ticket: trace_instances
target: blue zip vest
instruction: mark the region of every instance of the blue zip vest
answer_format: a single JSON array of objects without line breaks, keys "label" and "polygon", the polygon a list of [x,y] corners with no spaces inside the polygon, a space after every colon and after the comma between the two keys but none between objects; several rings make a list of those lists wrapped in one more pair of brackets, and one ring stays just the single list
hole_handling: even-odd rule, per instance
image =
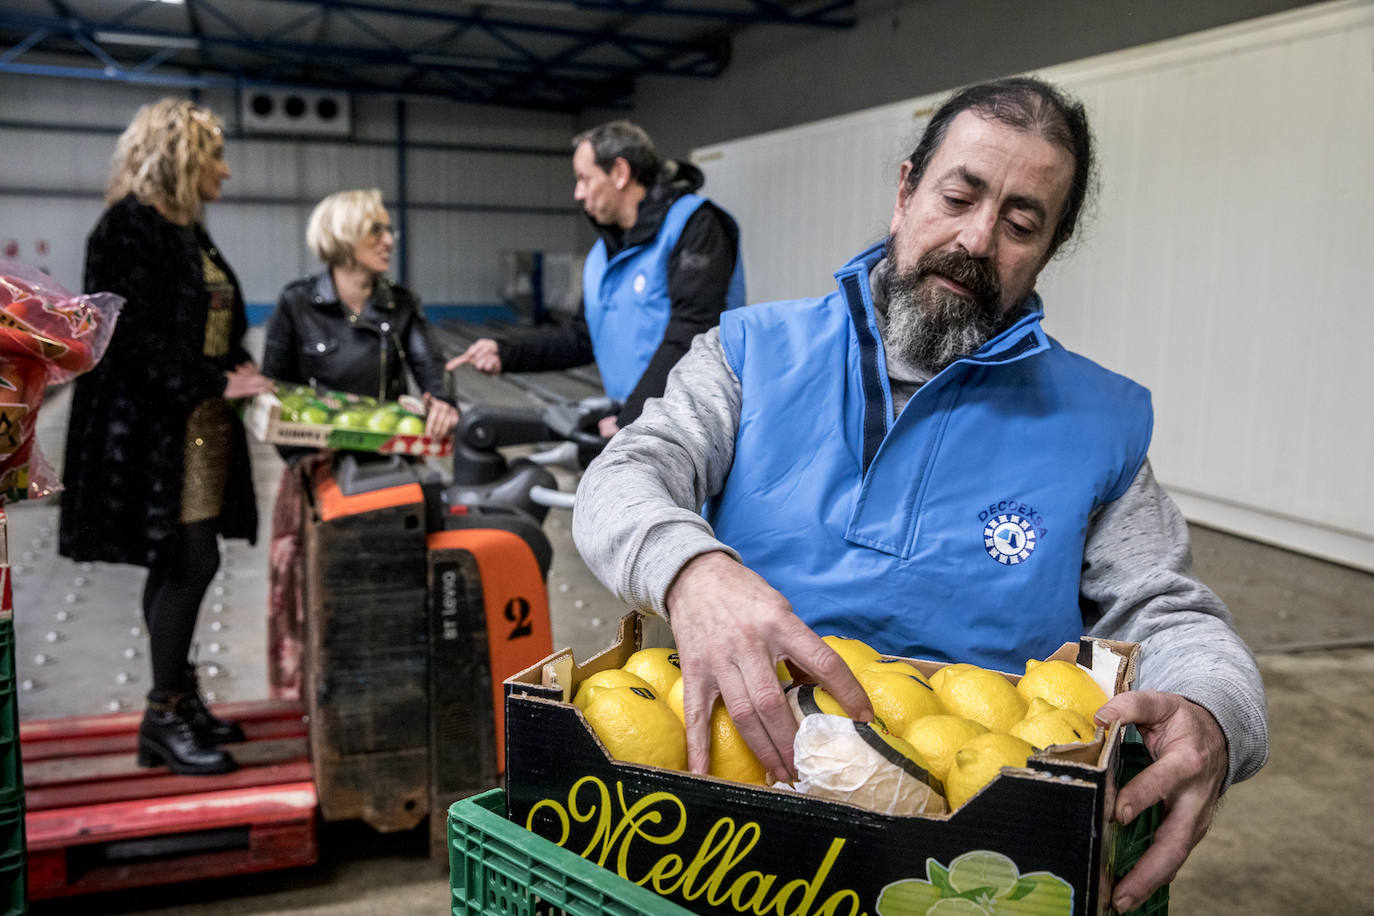
[{"label": "blue zip vest", "polygon": [[[671,298],[668,286],[669,259],[689,218],[706,200],[697,194],[686,194],[671,204],[655,237],[643,244],[625,248],[607,261],[605,241],[598,239],[584,263],[583,286],[584,311],[598,368],[607,396],[622,401],[633,391],[663,339],[670,318]],[[744,305],[743,259],[737,250],[725,308],[732,309]]]},{"label": "blue zip vest", "polygon": [[1027,658],[1042,658],[1083,633],[1079,586],[1086,531],[1094,509],[1122,495],[1145,460],[1153,420],[1148,390],[1066,350],[1042,331],[1039,296],[1016,324],[921,387],[894,420],[884,354],[874,315],[868,273],[883,253],[879,243],[836,272],[839,290],[823,298],[757,305],[722,316],[720,335],[726,357],[742,384],[742,405],[732,470],[722,491],[706,508],[716,534],[790,601],[799,617],[818,632],[862,638],[882,652],[1019,671]]}]

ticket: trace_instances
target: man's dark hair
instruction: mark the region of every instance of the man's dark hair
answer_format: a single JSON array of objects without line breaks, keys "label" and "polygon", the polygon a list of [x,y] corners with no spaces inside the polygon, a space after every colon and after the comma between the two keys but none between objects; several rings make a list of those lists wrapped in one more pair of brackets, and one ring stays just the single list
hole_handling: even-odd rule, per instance
[{"label": "man's dark hair", "polygon": [[652,186],[659,169],[659,159],[651,139],[643,129],[627,120],[616,120],[596,126],[575,136],[571,142],[574,150],[584,141],[590,144],[596,163],[604,171],[609,172],[617,158],[623,158],[630,167],[631,177],[640,184],[646,187]]},{"label": "man's dark hair", "polygon": [[1062,214],[1051,241],[1050,254],[1054,253],[1073,233],[1091,185],[1094,170],[1093,143],[1084,107],[1044,81],[1026,77],[1011,77],[967,87],[958,91],[944,102],[931,118],[917,146],[908,159],[912,166],[906,181],[908,192],[916,188],[930,160],[944,139],[949,125],[959,113],[968,111],[1025,132],[1033,132],[1070,152],[1075,160],[1074,174]]}]

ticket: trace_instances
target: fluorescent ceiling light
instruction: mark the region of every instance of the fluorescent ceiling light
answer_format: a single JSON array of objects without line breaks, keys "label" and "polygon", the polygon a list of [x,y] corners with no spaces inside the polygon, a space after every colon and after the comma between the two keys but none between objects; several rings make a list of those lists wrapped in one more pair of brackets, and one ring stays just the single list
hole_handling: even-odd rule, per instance
[{"label": "fluorescent ceiling light", "polygon": [[175,48],[194,49],[200,46],[198,41],[192,38],[168,35],[160,35],[148,33],[107,31],[96,31],[92,37],[99,43],[158,48]]}]

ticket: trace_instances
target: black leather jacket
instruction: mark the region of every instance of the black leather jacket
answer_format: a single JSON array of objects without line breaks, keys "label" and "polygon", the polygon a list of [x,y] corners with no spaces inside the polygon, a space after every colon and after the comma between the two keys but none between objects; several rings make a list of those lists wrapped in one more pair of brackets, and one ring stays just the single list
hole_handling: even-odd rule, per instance
[{"label": "black leather jacket", "polygon": [[294,281],[285,287],[267,327],[262,374],[283,382],[311,384],[320,389],[343,391],[395,401],[406,389],[404,372],[408,367],[420,389],[436,398],[444,399],[444,359],[432,340],[416,295],[388,278],[380,278],[361,314],[353,316],[338,298],[329,269],[319,274]]}]

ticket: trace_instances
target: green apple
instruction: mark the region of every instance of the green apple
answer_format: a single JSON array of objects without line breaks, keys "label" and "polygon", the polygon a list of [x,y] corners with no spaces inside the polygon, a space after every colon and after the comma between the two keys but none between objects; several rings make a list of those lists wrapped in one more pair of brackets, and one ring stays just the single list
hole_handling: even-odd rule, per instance
[{"label": "green apple", "polygon": [[326,424],[330,422],[330,416],[329,411],[322,407],[312,405],[308,405],[298,410],[296,418],[299,422],[317,424]]},{"label": "green apple", "polygon": [[398,419],[395,428],[395,433],[403,435],[423,435],[425,431],[425,419],[408,413]]},{"label": "green apple", "polygon": [[393,432],[397,428],[399,418],[392,412],[383,408],[374,410],[366,419],[366,426],[370,431],[385,433]]},{"label": "green apple", "polygon": [[360,411],[343,410],[333,416],[332,425],[338,428],[357,429],[367,429],[367,416]]}]

